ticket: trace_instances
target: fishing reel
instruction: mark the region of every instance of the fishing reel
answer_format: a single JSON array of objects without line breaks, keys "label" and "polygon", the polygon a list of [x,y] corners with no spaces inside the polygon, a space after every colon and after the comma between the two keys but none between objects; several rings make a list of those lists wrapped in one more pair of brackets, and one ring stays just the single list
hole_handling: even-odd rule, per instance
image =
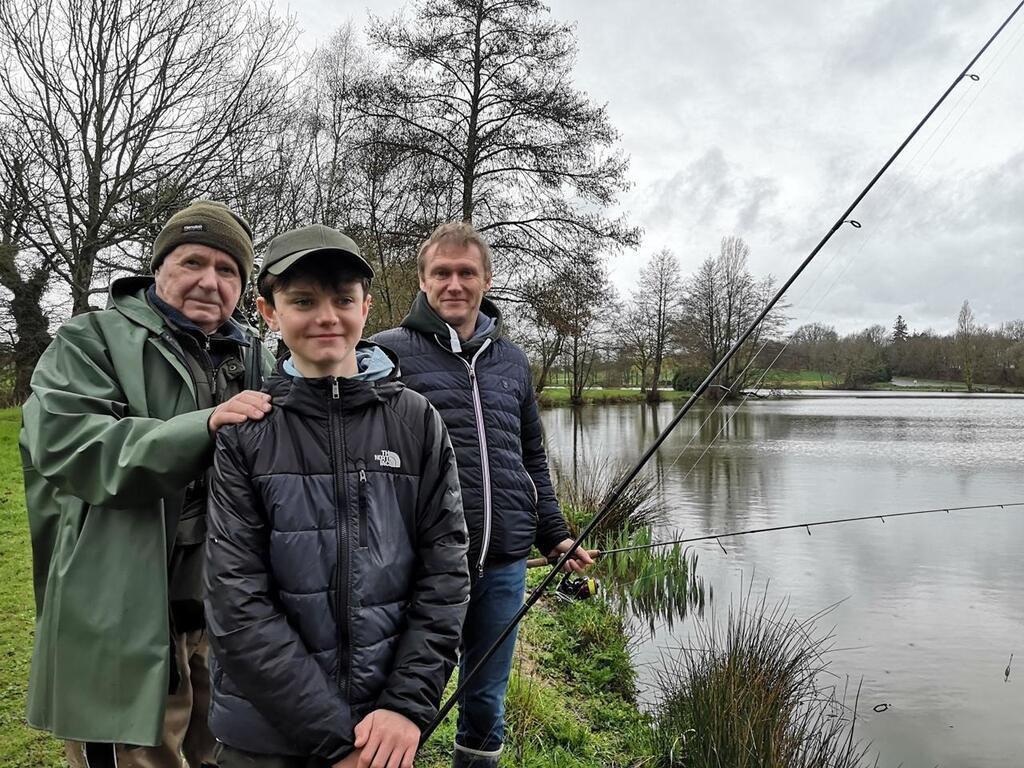
[{"label": "fishing reel", "polygon": [[555,591],[556,597],[566,602],[570,602],[588,599],[598,594],[599,584],[594,577],[577,577],[567,572],[562,578]]}]

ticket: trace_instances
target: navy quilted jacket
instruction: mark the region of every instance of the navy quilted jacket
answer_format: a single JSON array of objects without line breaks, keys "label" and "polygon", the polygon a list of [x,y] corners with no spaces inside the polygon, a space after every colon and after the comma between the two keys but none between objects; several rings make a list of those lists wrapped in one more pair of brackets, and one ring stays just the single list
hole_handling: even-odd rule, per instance
[{"label": "navy quilted jacket", "polygon": [[408,387],[426,396],[443,417],[456,453],[463,504],[470,535],[469,564],[479,573],[487,563],[508,561],[526,556],[534,542],[544,555],[569,534],[555,497],[542,440],[542,431],[526,355],[515,345],[501,336],[500,314],[495,304],[485,299],[481,310],[496,321],[488,334],[460,343],[453,330],[434,312],[421,291],[401,327],[377,334],[372,340],[395,350],[402,360],[402,379]]},{"label": "navy quilted jacket", "polygon": [[274,407],[265,419],[219,430],[211,488],[207,548],[207,615],[210,640],[216,656],[210,725],[215,736],[228,745],[257,754],[316,756],[333,762],[351,751],[354,725],[373,708],[386,708],[401,713],[423,728],[436,715],[439,699],[454,665],[468,598],[467,538],[454,455],[441,418],[425,399],[390,376],[373,383],[340,378],[293,379],[279,369],[267,386]]}]

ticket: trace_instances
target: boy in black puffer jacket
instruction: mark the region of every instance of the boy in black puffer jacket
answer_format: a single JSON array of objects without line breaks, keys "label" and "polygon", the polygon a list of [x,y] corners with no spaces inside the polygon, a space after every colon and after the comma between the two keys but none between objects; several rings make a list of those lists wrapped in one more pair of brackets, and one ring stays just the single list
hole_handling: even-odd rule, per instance
[{"label": "boy in black puffer jacket", "polygon": [[285,233],[271,240],[260,275],[260,310],[272,330],[280,331],[290,350],[267,385],[275,406],[266,420],[220,430],[210,497],[206,608],[210,640],[216,656],[210,725],[218,741],[219,767],[334,768],[373,764],[411,766],[421,731],[432,719],[454,664],[468,599],[467,535],[454,456],[445,426],[430,403],[398,382],[398,361],[382,347],[359,341],[369,308],[368,285],[373,273],[351,239],[318,225]]}]

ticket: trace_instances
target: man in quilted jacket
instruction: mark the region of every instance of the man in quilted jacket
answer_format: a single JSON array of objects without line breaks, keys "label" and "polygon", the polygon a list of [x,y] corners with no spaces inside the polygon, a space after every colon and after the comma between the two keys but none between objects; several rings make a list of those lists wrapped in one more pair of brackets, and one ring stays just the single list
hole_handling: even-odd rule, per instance
[{"label": "man in quilted jacket", "polygon": [[[524,601],[526,557],[535,544],[544,555],[560,555],[573,543],[556,500],[549,473],[528,361],[524,353],[501,334],[501,316],[497,307],[484,296],[493,283],[489,244],[466,222],[443,224],[422,244],[418,257],[420,291],[401,327],[378,334],[372,339],[397,351],[403,362],[403,380],[408,387],[425,395],[444,418],[456,452],[465,513],[470,535],[470,566],[473,583],[460,660],[460,676],[474,668]],[[505,696],[515,644],[514,631],[470,682],[460,703],[454,758],[456,768],[497,766],[503,743]],[[565,564],[568,570],[580,571],[593,560],[582,548]]]}]

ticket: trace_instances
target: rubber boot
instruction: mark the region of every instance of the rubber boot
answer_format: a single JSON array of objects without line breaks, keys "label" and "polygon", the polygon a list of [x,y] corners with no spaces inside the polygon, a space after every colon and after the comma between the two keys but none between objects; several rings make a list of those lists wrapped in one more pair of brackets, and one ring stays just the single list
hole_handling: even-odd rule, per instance
[{"label": "rubber boot", "polygon": [[485,752],[477,750],[471,750],[456,743],[453,755],[452,764],[452,768],[497,768],[499,764],[501,749],[491,752]]}]

